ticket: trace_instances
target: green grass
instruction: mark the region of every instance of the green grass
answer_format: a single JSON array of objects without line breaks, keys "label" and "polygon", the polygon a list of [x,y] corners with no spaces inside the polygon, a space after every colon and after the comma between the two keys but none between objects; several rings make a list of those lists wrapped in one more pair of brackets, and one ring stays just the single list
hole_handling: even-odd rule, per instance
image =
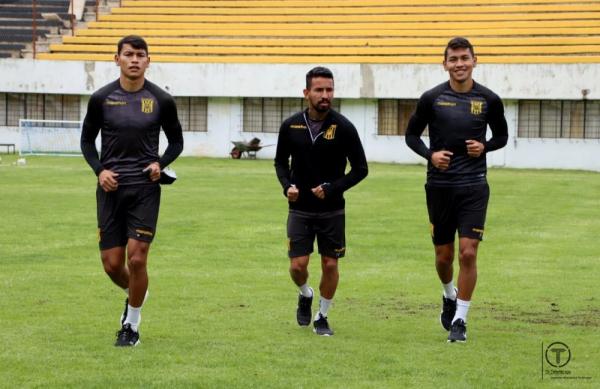
[{"label": "green grass", "polygon": [[[441,289],[435,273],[424,198],[424,166],[372,164],[369,178],[346,194],[348,256],[341,261],[341,281],[329,319],[337,335],[325,339],[295,325],[296,290],[287,273],[285,225],[287,207],[270,161],[230,160],[181,158],[174,164],[180,180],[171,187],[164,187],[157,235],[149,258],[150,297],[143,310],[140,347],[120,350],[112,346],[125,295],[103,274],[96,242],[95,177],[81,158],[28,157],[26,166],[13,166],[15,158],[3,155],[0,171],[0,387],[144,387],[271,388],[322,387],[326,388],[473,387],[600,386],[600,299],[598,295],[600,220],[600,174],[587,172],[492,169],[489,174],[491,197],[485,238],[479,253],[479,280],[469,317],[468,344],[448,344],[438,322]],[[567,367],[573,376],[591,376],[592,380],[541,380],[541,345],[560,340],[570,346],[572,359]],[[319,261],[312,261],[310,285],[318,286]]]}]

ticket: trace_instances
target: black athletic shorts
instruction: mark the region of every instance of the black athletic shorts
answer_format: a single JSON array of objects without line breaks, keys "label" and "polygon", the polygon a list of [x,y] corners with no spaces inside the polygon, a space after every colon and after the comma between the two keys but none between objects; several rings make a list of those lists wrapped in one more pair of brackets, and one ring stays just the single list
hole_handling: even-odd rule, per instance
[{"label": "black athletic shorts", "polygon": [[318,247],[318,252],[323,256],[335,258],[342,258],[345,254],[345,215],[344,210],[322,213],[312,213],[290,210],[288,217],[287,227],[288,243],[288,256],[291,258],[309,255],[313,252],[313,244],[316,236]]},{"label": "black athletic shorts", "polygon": [[161,189],[159,184],[143,185],[119,186],[117,190],[112,192],[106,192],[98,185],[96,194],[99,242],[100,249],[103,250],[115,247],[126,246],[129,238],[151,243],[155,235],[159,210]]},{"label": "black athletic shorts", "polygon": [[464,237],[482,240],[488,202],[490,193],[488,183],[456,187],[440,187],[425,185],[427,205],[431,227],[432,240],[435,245],[441,245],[454,242],[457,229],[460,237]]}]

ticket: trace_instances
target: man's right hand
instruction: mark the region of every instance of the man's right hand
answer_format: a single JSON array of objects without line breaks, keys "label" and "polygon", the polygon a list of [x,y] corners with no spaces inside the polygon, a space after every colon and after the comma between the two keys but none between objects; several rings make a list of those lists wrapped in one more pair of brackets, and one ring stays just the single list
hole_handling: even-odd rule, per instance
[{"label": "man's right hand", "polygon": [[117,180],[118,174],[109,170],[104,169],[106,170],[102,170],[98,177],[98,181],[100,185],[105,192],[109,192],[117,190],[118,184]]},{"label": "man's right hand", "polygon": [[287,197],[289,202],[294,202],[298,199],[299,193],[299,192],[295,185],[292,185],[288,188],[287,193]]},{"label": "man's right hand", "polygon": [[431,157],[431,161],[433,165],[433,166],[442,171],[446,170],[448,169],[451,157],[453,154],[452,152],[445,150],[440,150],[442,151],[437,151],[432,153]]}]

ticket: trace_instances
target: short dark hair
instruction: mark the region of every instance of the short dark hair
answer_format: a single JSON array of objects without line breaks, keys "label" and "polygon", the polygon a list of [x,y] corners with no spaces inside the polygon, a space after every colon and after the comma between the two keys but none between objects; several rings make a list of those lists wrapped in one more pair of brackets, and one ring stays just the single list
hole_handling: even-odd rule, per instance
[{"label": "short dark hair", "polygon": [[448,49],[452,49],[454,50],[462,48],[469,49],[473,58],[475,55],[474,50],[472,45],[466,38],[460,37],[455,37],[449,41],[445,49],[444,54],[444,61],[448,60],[447,59]]},{"label": "short dark hair", "polygon": [[333,74],[331,70],[325,67],[318,66],[310,70],[306,75],[306,89],[310,89],[313,77],[314,78],[320,77],[324,78],[331,79],[333,80],[334,78]]},{"label": "short dark hair", "polygon": [[123,45],[127,44],[131,45],[134,49],[141,49],[145,51],[147,55],[148,53],[148,46],[145,40],[141,37],[137,35],[130,35],[123,37],[118,43],[118,49],[117,54],[121,54],[120,53],[123,47]]}]

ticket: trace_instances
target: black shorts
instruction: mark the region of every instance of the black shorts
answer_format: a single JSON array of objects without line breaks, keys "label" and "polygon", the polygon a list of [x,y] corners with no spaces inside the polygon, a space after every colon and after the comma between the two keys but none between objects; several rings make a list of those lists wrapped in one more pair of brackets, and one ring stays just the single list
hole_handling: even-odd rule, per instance
[{"label": "black shorts", "polygon": [[143,185],[119,186],[118,190],[111,192],[105,192],[99,185],[96,190],[99,245],[102,250],[126,245],[129,238],[151,243],[155,235],[160,203],[161,186],[157,184]]},{"label": "black shorts", "polygon": [[288,244],[288,256],[291,258],[309,255],[313,252],[313,244],[316,236],[318,247],[318,253],[324,256],[335,258],[342,258],[345,254],[345,215],[343,210],[324,213],[309,213],[298,211],[289,211],[287,226]]},{"label": "black shorts", "polygon": [[488,183],[457,187],[440,187],[425,185],[427,205],[431,227],[432,240],[435,245],[441,245],[454,242],[457,229],[460,237],[464,237],[482,240],[488,202],[490,193]]}]

